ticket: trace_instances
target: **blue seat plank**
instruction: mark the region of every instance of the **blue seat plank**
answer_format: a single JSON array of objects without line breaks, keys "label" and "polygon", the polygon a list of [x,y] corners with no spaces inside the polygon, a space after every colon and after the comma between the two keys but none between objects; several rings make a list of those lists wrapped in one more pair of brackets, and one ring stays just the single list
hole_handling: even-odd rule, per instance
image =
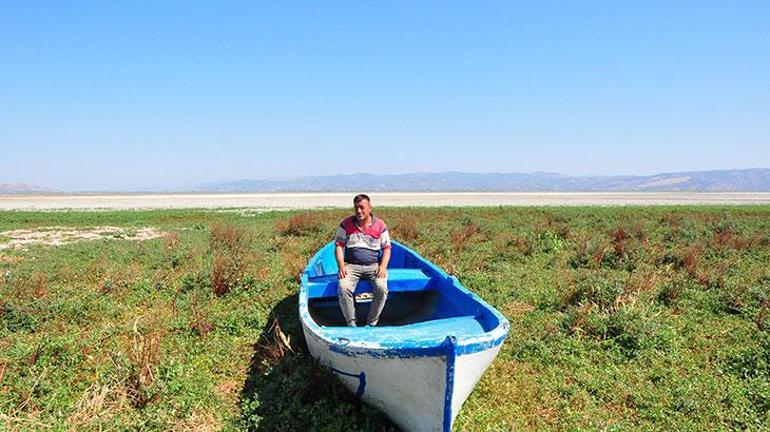
[{"label": "blue seat plank", "polygon": [[405,325],[393,326],[363,327],[324,327],[326,334],[335,338],[358,342],[375,342],[386,348],[398,348],[407,342],[416,343],[439,344],[448,336],[454,336],[460,339],[477,337],[486,333],[483,327],[476,317],[469,316],[456,317],[432,320]]},{"label": "blue seat plank", "polygon": [[[431,278],[420,269],[406,268],[392,268],[388,270],[388,292],[420,291],[428,289]],[[337,296],[338,280],[336,274],[329,274],[310,278],[307,286],[308,294],[308,298],[333,297]],[[361,280],[357,286],[355,295],[372,291],[371,285],[368,282]]]}]

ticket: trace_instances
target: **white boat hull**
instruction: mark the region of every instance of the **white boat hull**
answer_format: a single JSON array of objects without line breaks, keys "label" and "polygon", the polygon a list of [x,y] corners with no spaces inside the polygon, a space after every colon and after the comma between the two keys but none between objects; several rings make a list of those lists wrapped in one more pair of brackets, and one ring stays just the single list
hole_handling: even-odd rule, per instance
[{"label": "white boat hull", "polygon": [[339,352],[305,327],[304,331],[310,353],[322,364],[330,368],[344,385],[368,404],[384,411],[402,430],[418,432],[449,431],[464,402],[499,351],[502,343],[484,351],[458,356],[448,352],[439,352],[434,355],[383,355],[375,350],[368,354]]},{"label": "white boat hull", "polygon": [[[343,383],[366,403],[383,411],[403,430],[419,432],[449,431],[464,402],[500,350],[509,329],[509,323],[502,314],[460,284],[458,280],[404,246],[393,240],[388,272],[388,301],[380,321],[383,326],[354,328],[346,327],[336,296],[338,287],[334,242],[320,249],[310,261],[302,275],[299,299],[299,313],[309,351],[322,364],[330,368]],[[372,289],[366,283],[355,288],[359,294]]]}]

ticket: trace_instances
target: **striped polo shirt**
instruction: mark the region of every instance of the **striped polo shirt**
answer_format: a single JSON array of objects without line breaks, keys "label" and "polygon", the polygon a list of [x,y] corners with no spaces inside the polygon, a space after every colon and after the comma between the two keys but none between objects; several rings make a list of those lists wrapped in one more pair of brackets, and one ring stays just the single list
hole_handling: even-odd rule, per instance
[{"label": "striped polo shirt", "polygon": [[354,215],[343,220],[337,230],[335,242],[336,246],[343,246],[345,251],[344,256],[344,261],[351,264],[368,265],[379,262],[379,251],[391,248],[389,232],[385,224],[381,219],[371,216],[371,224],[365,227],[359,227],[356,217]]}]

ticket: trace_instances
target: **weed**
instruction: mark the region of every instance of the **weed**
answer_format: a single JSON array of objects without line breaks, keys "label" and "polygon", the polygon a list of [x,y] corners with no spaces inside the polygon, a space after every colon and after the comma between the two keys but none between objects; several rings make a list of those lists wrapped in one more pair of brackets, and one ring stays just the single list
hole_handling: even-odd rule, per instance
[{"label": "weed", "polygon": [[308,213],[302,213],[291,216],[287,219],[277,223],[277,228],[280,234],[286,236],[299,236],[315,234],[319,233],[322,229],[322,226],[318,219],[314,214]]},{"label": "weed", "polygon": [[178,232],[170,232],[165,235],[164,248],[166,252],[170,257],[169,260],[172,269],[178,268],[181,264],[184,258],[184,254],[178,250],[180,243],[180,236]]},{"label": "weed", "polygon": [[515,249],[520,255],[527,256],[531,256],[534,250],[534,245],[535,243],[531,237],[525,236],[517,236],[508,241],[506,247]]},{"label": "weed", "polygon": [[104,294],[108,294],[113,291],[115,287],[113,281],[110,279],[106,279],[101,282],[101,283],[99,287],[99,292],[103,293]]},{"label": "weed", "polygon": [[294,352],[291,346],[291,338],[285,334],[281,328],[278,318],[275,318],[271,324],[267,331],[267,335],[262,342],[257,344],[257,355],[264,362],[263,366],[268,365],[283,357],[290,352]]},{"label": "weed", "polygon": [[769,297],[762,300],[760,304],[759,310],[756,317],[754,321],[759,331],[767,331],[770,327],[770,297]]},{"label": "weed", "polygon": [[663,284],[656,296],[656,300],[666,306],[673,306],[679,301],[685,289],[684,281],[680,279],[672,279]]},{"label": "weed", "polygon": [[168,232],[164,237],[164,246],[167,251],[173,251],[179,246],[180,240],[180,236],[178,232]]},{"label": "weed", "polygon": [[606,256],[606,248],[601,243],[594,248],[592,255],[592,260],[593,268],[598,269],[605,260]]},{"label": "weed", "polygon": [[[232,257],[218,253],[214,257],[212,276],[212,283],[214,294],[220,297],[228,293],[234,281],[232,280],[233,276],[237,277],[237,265],[233,265]],[[236,273],[235,276],[231,273]]]},{"label": "weed", "polygon": [[307,259],[293,252],[282,252],[281,255],[283,264],[282,268],[287,277],[287,279],[297,283],[300,281],[301,274],[304,270],[307,264]]},{"label": "weed", "polygon": [[231,224],[212,223],[210,227],[211,236],[210,237],[210,246],[212,250],[226,250],[235,253],[241,253],[245,247],[246,240],[245,233],[242,229],[237,228]]},{"label": "weed", "polygon": [[476,224],[472,222],[468,222],[460,229],[451,231],[451,239],[455,255],[459,255],[467,241],[472,237],[480,232],[480,228]]},{"label": "weed", "polygon": [[751,344],[747,346],[739,347],[727,350],[725,362],[725,370],[730,373],[740,378],[745,379],[757,378],[770,379],[770,335],[764,334]]},{"label": "weed", "polygon": [[653,293],[656,289],[659,278],[657,272],[633,271],[628,277],[625,283],[624,290],[627,296],[634,296],[647,295]]},{"label": "weed", "polygon": [[720,251],[723,251],[728,248],[733,244],[734,238],[734,233],[729,230],[722,230],[713,232],[712,243],[712,247]]},{"label": "weed", "polygon": [[203,308],[197,305],[193,304],[192,309],[192,323],[190,327],[190,330],[199,336],[205,336],[215,328],[215,324],[209,319],[207,311]]},{"label": "weed", "polygon": [[588,240],[585,238],[580,238],[577,243],[575,255],[571,258],[570,265],[574,268],[586,267],[590,261],[590,258],[588,252]]},{"label": "weed", "polygon": [[125,387],[127,395],[131,403],[135,408],[140,409],[157,400],[160,395],[159,391],[156,387],[156,370],[161,361],[163,334],[162,330],[153,325],[154,329],[146,334],[142,334],[137,327],[139,319],[134,320],[132,342],[127,352],[125,368],[126,372]]},{"label": "weed", "polygon": [[700,257],[702,253],[703,248],[699,245],[695,245],[686,250],[681,260],[681,266],[687,273],[691,278],[697,278],[697,269]]},{"label": "weed", "polygon": [[544,253],[555,253],[560,251],[564,248],[565,242],[564,238],[557,233],[550,231],[541,231],[538,237],[538,240]]},{"label": "weed", "polygon": [[[395,239],[413,240],[424,257],[460,277],[460,281],[509,317],[512,330],[500,353],[471,394],[456,422],[459,430],[622,429],[764,429],[770,404],[768,358],[770,303],[768,207],[590,208],[386,209]],[[311,255],[331,237],[324,224],[298,222],[284,233],[279,229],[297,212],[250,215],[189,210],[148,212],[0,212],[0,225],[5,230],[52,226],[157,226],[167,237],[141,244],[109,241],[73,243],[63,247],[0,252],[0,414],[8,429],[99,429],[176,430],[198,426],[229,430],[393,430],[384,415],[361,403],[307,353],[297,312],[297,276]],[[340,220],[341,209],[302,212],[315,221]],[[131,324],[136,316],[143,317],[133,332]],[[126,238],[131,233],[121,228],[113,231]]]},{"label": "weed", "polygon": [[406,242],[416,242],[419,236],[419,231],[417,223],[411,218],[407,218],[398,221],[392,228],[393,233],[393,237]]},{"label": "weed", "polygon": [[[608,253],[608,247],[605,243],[598,241],[592,241],[585,237],[582,237],[577,240],[575,247],[575,254],[569,258],[569,263],[571,267],[575,269],[582,268],[589,268],[598,269],[604,265],[614,266],[616,262],[615,256]],[[562,246],[561,242],[556,244],[546,249],[548,251],[555,247],[558,251]]]},{"label": "weed", "polygon": [[175,269],[179,267],[182,263],[184,258],[182,254],[175,253],[171,256],[170,263],[172,268]]},{"label": "weed", "polygon": [[241,229],[237,228],[230,224],[222,225],[212,223],[210,243],[213,257],[210,283],[214,294],[219,297],[224,296],[243,281],[244,275],[245,261],[247,256],[246,245],[246,233]]},{"label": "weed", "polygon": [[35,330],[38,324],[38,320],[35,314],[25,308],[20,307],[9,301],[0,300],[0,322],[6,330],[12,333],[19,332],[30,332]]},{"label": "weed", "polygon": [[546,214],[543,220],[536,223],[535,226],[535,232],[539,235],[547,231],[552,233],[556,237],[562,240],[567,240],[571,234],[571,229],[563,218],[550,214]]},{"label": "weed", "polygon": [[588,303],[595,305],[601,311],[611,310],[616,306],[620,298],[625,293],[625,285],[624,281],[600,276],[601,275],[589,274],[584,274],[570,286],[568,291],[563,294],[561,303],[562,309],[572,306]]},{"label": "weed", "polygon": [[627,253],[626,246],[626,242],[629,237],[627,233],[624,230],[620,229],[612,233],[614,253],[617,260],[621,260],[625,257]]},{"label": "weed", "polygon": [[665,213],[660,217],[660,221],[661,225],[671,227],[669,228],[677,229],[681,226],[683,218],[681,214],[673,213]]},{"label": "weed", "polygon": [[183,276],[181,281],[180,288],[180,293],[186,293],[191,292],[198,289],[204,289],[209,286],[211,280],[200,273],[188,273]]}]

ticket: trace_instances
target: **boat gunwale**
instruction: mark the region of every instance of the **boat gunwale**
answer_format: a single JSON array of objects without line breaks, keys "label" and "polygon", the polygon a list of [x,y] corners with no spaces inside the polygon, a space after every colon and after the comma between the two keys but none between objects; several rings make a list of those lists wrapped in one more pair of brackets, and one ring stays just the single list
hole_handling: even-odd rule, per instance
[{"label": "boat gunwale", "polygon": [[[334,242],[330,242],[319,249],[309,261],[301,276],[301,285],[299,295],[299,308],[300,316],[303,326],[329,346],[330,351],[349,356],[390,357],[411,357],[442,356],[447,355],[443,340],[435,341],[405,340],[396,347],[384,346],[372,341],[356,341],[345,339],[347,343],[341,343],[339,338],[334,335],[334,327],[322,327],[310,316],[308,304],[308,294],[309,272],[327,248],[333,247]],[[433,270],[440,276],[451,281],[453,288],[469,296],[498,319],[498,325],[490,330],[473,337],[457,338],[455,347],[457,355],[471,354],[488,350],[500,345],[507,336],[510,325],[508,321],[499,311],[462,285],[456,277],[448,275],[445,271],[410,248],[396,241],[392,241],[393,246],[402,248],[404,252],[410,254]],[[375,335],[376,329],[361,328],[362,332],[366,332]]]}]

